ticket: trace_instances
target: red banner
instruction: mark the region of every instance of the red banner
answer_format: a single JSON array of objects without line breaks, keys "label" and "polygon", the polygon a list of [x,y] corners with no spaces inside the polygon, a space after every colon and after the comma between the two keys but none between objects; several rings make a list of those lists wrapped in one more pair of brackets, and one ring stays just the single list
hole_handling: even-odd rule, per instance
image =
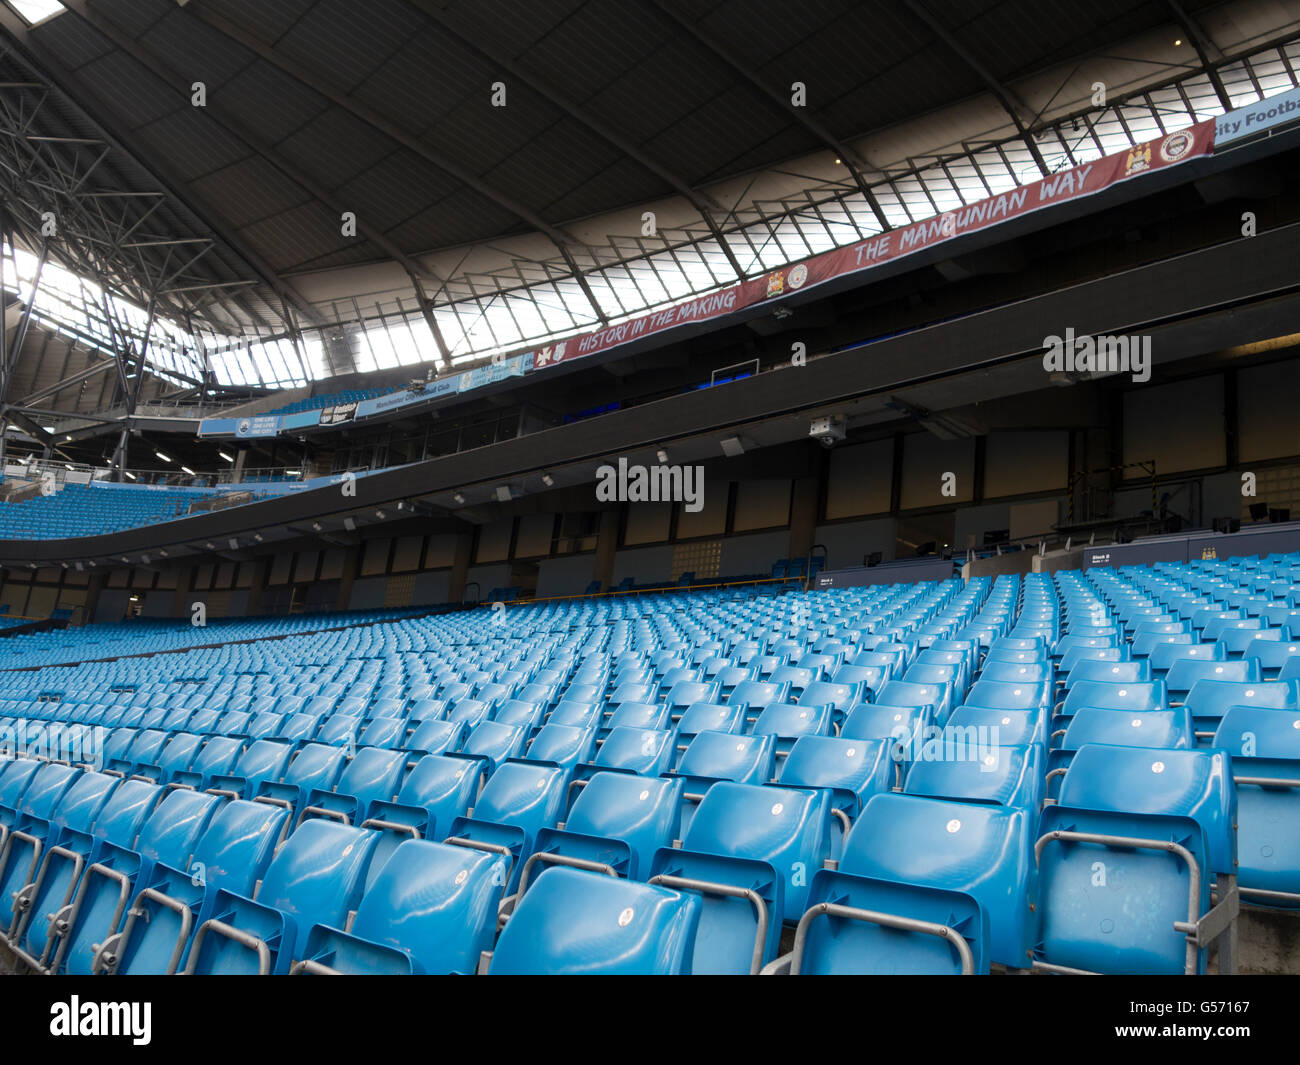
[{"label": "red banner", "polygon": [[703,296],[537,349],[534,353],[534,370],[591,355],[676,327],[714,319],[897,259],[966,234],[979,231],[1034,211],[1095,194],[1140,175],[1212,153],[1215,122],[1210,120],[1134,147],[1128,151],[1077,166],[952,211],[836,249]]}]

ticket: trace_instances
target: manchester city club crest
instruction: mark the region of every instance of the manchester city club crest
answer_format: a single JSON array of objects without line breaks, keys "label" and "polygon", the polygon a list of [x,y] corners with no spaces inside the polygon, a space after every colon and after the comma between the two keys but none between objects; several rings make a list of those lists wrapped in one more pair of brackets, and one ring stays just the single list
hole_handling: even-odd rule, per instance
[{"label": "manchester city club crest", "polygon": [[1193,147],[1193,138],[1191,133],[1187,131],[1181,131],[1168,135],[1160,144],[1159,153],[1162,160],[1167,163],[1175,162],[1187,155]]},{"label": "manchester city club crest", "polygon": [[1126,176],[1144,171],[1151,167],[1151,148],[1149,144],[1136,146],[1130,150],[1127,156],[1125,168]]}]

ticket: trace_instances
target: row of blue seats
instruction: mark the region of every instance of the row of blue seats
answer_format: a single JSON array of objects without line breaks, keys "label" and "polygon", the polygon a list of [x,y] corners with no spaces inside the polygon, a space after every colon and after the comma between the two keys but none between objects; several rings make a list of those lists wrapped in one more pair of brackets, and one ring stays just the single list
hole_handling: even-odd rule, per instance
[{"label": "row of blue seats", "polygon": [[[6,836],[0,883],[16,905],[5,938],[24,960],[46,971],[92,972],[468,972],[488,953],[487,971],[900,972],[987,972],[992,964],[1052,971],[1198,972],[1235,917],[1236,794],[1224,751],[1168,751],[1087,744],[1067,771],[1059,800],[1042,811],[880,791],[868,798],[834,859],[832,789],[714,782],[678,838],[683,779],[597,772],[568,808],[564,771],[544,763],[504,762],[478,794],[469,762],[429,755],[424,787],[440,801],[452,790],[468,812],[451,819],[444,840],[425,839],[381,805],[359,826],[337,819],[298,819],[280,805],[126,780],[54,763],[15,761],[0,778],[5,793],[28,781]],[[795,928],[794,950],[778,958],[782,927]]]}]

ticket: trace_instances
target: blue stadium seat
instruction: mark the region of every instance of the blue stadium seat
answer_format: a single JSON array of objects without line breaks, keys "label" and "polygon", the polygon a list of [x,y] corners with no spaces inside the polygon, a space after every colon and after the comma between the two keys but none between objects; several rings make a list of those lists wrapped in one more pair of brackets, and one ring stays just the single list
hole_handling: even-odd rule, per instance
[{"label": "blue stadium seat", "polygon": [[805,909],[810,878],[829,855],[831,806],[827,792],[721,782],[711,786],[684,836],[681,849],[663,848],[653,858],[649,883],[701,895],[703,906],[691,970],[696,973],[756,973],[776,955],[783,921],[795,922]]},{"label": "blue stadium seat", "polygon": [[805,736],[827,736],[832,734],[832,705],[798,704],[772,704],[765,708],[752,727],[751,734],[755,736],[770,735],[775,736],[775,754],[778,764],[782,762],[798,738]]},{"label": "blue stadium seat", "polygon": [[95,972],[126,974],[172,974],[182,970],[196,929],[209,918],[218,892],[224,889],[250,897],[264,876],[278,845],[283,841],[291,823],[286,810],[270,805],[237,800],[220,807],[195,847],[191,862],[180,868],[160,861],[139,886],[121,931],[101,943],[91,966]]},{"label": "blue stadium seat", "polygon": [[349,825],[355,823],[371,804],[394,799],[401,787],[407,769],[407,754],[403,751],[391,751],[378,748],[361,748],[346,765],[332,789],[315,788],[311,791],[297,818],[299,824],[309,817],[324,817]]},{"label": "blue stadium seat", "polygon": [[805,734],[796,740],[781,767],[778,783],[787,787],[826,789],[830,794],[832,814],[835,818],[830,849],[832,858],[839,858],[843,840],[866,802],[872,795],[889,791],[895,781],[894,743],[888,740],[847,739]]},{"label": "blue stadium seat", "polygon": [[55,816],[64,798],[77,782],[82,770],[70,766],[56,763],[44,763],[34,774],[13,810],[13,818],[0,851],[0,899],[13,900],[23,888],[34,880],[48,836],[53,829]]},{"label": "blue stadium seat", "polygon": [[1241,705],[1232,707],[1223,715],[1213,741],[1213,748],[1229,751],[1238,800],[1237,820],[1239,890],[1244,900],[1257,906],[1295,910],[1300,908],[1300,711]]},{"label": "blue stadium seat", "polygon": [[[870,798],[847,840],[838,871],[818,871],[809,889],[810,909],[800,921],[816,966],[838,966],[832,971],[903,972],[987,972],[990,962],[1027,969],[1033,940],[1033,905],[1037,896],[1032,846],[1033,814],[1023,809],[959,803],[907,795],[883,794]],[[880,932],[851,914],[818,913],[816,908],[825,903],[840,904],[951,929],[941,937],[937,929],[880,926]],[[964,942],[971,958],[967,963],[957,939]],[[865,954],[850,950],[854,946],[865,948]],[[830,942],[844,937],[843,947]]]},{"label": "blue stadium seat", "polygon": [[[287,974],[293,961],[305,958],[308,935],[316,925],[342,926],[360,902],[377,834],[324,819],[311,819],[299,826],[274,856],[254,897],[224,888],[218,890],[210,910],[211,916],[199,925],[185,966],[187,974]],[[322,868],[331,871],[329,876],[321,876]]]},{"label": "blue stadium seat", "polygon": [[143,781],[122,781],[94,813],[89,805],[68,812],[59,844],[46,850],[34,881],[26,886],[14,901],[15,916],[8,939],[9,945],[37,970],[46,970],[57,950],[63,952],[76,894],[86,868],[95,862],[110,843],[125,848],[134,845],[142,826],[163,795],[163,789]]},{"label": "blue stadium seat", "polygon": [[[299,813],[313,791],[333,788],[346,764],[346,753],[343,748],[314,743],[303,746],[292,759],[280,780],[264,780],[256,790],[256,801],[273,803],[291,810],[295,824]],[[231,774],[221,774],[225,778]]]},{"label": "blue stadium seat", "polygon": [[[1040,868],[1040,918],[1034,965],[1042,970],[1145,974],[1203,973],[1210,943],[1230,935],[1236,912],[1236,795],[1226,751],[1161,750],[1086,744],[1076,753],[1061,786],[1058,804],[1044,808],[1036,847]],[[1235,972],[1235,957],[1220,944],[1220,972]],[[1212,910],[1210,890],[1217,876],[1220,901]],[[1122,938],[1108,934],[1121,929]]]},{"label": "blue stadium seat", "polygon": [[683,754],[673,774],[684,778],[682,818],[682,831],[687,832],[695,810],[712,784],[722,781],[761,785],[774,779],[777,742],[777,737],[769,732],[756,735],[735,735],[706,731],[696,735]]},{"label": "blue stadium seat", "polygon": [[907,771],[903,790],[906,794],[961,801],[1020,807],[1036,813],[1044,798],[1042,749],[1038,744],[1020,746],[990,745],[989,736],[950,726],[923,745]]},{"label": "blue stadium seat", "polygon": [[1204,741],[1212,737],[1224,714],[1234,705],[1269,707],[1279,709],[1295,709],[1300,707],[1300,681],[1248,681],[1200,680],[1186,695],[1184,703],[1193,718],[1198,739]]},{"label": "blue stadium seat", "polygon": [[567,868],[554,868],[543,871],[508,921],[490,959],[490,975],[661,975],[691,973],[702,907],[698,896]]},{"label": "blue stadium seat", "polygon": [[571,772],[580,764],[590,763],[595,754],[598,735],[598,730],[594,728],[584,728],[559,724],[544,725],[529,745],[525,756],[528,761],[545,763],[557,766]]},{"label": "blue stadium seat", "polygon": [[177,788],[164,797],[141,827],[138,838],[125,846],[106,839],[82,877],[50,970],[78,975],[92,974],[98,946],[119,930],[129,901],[138,885],[145,883],[157,864],[186,867],[197,843],[222,801],[217,797]]},{"label": "blue stadium seat", "polygon": [[348,930],[320,923],[309,932],[303,957],[290,968],[293,974],[473,974],[482,953],[492,947],[497,924],[497,910],[505,880],[506,859],[496,855],[420,840],[408,840],[399,845],[366,890]]},{"label": "blue stadium seat", "polygon": [[209,790],[233,799],[252,799],[266,782],[280,780],[287,770],[294,749],[292,744],[278,739],[264,739],[252,742],[240,755],[231,774],[211,777]]},{"label": "blue stadium seat", "polygon": [[446,842],[489,851],[504,856],[508,862],[507,893],[513,893],[517,888],[523,864],[532,851],[539,830],[555,826],[564,813],[567,795],[568,773],[557,767],[538,763],[506,762],[498,767],[489,778],[470,815],[458,817],[452,822]]},{"label": "blue stadium seat", "polygon": [[612,772],[599,772],[592,776],[570,809],[563,828],[543,828],[538,832],[534,851],[521,872],[519,896],[524,895],[531,881],[543,867],[560,864],[637,880],[646,879],[652,857],[658,849],[671,846],[679,831],[682,780],[671,778],[649,778]]},{"label": "blue stadium seat", "polygon": [[459,723],[451,723],[444,720],[428,719],[419,723],[411,733],[406,742],[405,747],[409,753],[440,754],[458,749],[463,740],[464,726]]}]

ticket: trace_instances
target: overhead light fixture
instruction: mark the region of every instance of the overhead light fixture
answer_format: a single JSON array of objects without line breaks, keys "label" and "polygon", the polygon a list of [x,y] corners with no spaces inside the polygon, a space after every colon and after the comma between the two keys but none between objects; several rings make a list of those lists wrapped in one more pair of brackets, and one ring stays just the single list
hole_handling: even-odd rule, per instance
[{"label": "overhead light fixture", "polygon": [[124,475],[133,481],[138,480],[135,474],[129,471],[124,471]]},{"label": "overhead light fixture", "polygon": [[741,440],[737,435],[721,439],[720,446],[725,456],[730,457],[737,457],[744,454],[744,447]]},{"label": "overhead light fixture", "polygon": [[511,501],[512,497],[511,489],[507,486],[498,486],[495,491],[496,497],[499,502],[507,502]]},{"label": "overhead light fixture", "polygon": [[65,442],[69,442],[73,440],[73,437],[70,435],[65,435],[65,439],[64,437]]},{"label": "overhead light fixture", "polygon": [[554,478],[548,473],[544,473],[540,478],[545,486],[550,487],[554,485]]},{"label": "overhead light fixture", "polygon": [[164,558],[168,558],[168,552],[164,549],[160,549],[159,554]]},{"label": "overhead light fixture", "polygon": [[129,601],[134,603],[139,601],[139,596],[134,594],[129,597]]},{"label": "overhead light fixture", "polygon": [[376,509],[375,514],[376,518],[383,521],[386,517],[385,511],[381,509]]},{"label": "overhead light fixture", "polygon": [[350,516],[344,518],[344,522],[343,523],[346,530],[351,531],[355,531],[356,527],[356,523],[354,518]]},{"label": "overhead light fixture", "polygon": [[465,502],[465,497],[460,492],[455,492],[452,497],[454,502],[459,505],[463,505]]},{"label": "overhead light fixture", "polygon": [[261,533],[257,532],[253,537],[255,542],[259,543],[263,542],[263,537]]},{"label": "overhead light fixture", "polygon": [[196,476],[193,470],[186,466],[182,466],[181,468],[184,473],[191,476]]},{"label": "overhead light fixture", "polygon": [[65,463],[65,466],[67,470],[72,471],[74,467],[71,464]]},{"label": "overhead light fixture", "polygon": [[667,464],[669,461],[669,454],[662,448],[657,451],[657,459],[660,464]]},{"label": "overhead light fixture", "polygon": [[235,461],[233,457],[225,452],[219,450],[218,454],[220,458],[227,462],[233,462]]},{"label": "overhead light fixture", "polygon": [[207,550],[215,550],[215,545],[210,541],[205,544]]},{"label": "overhead light fixture", "polygon": [[237,538],[231,537],[228,542],[231,549],[233,550],[238,548],[238,542]]},{"label": "overhead light fixture", "polygon": [[1180,37],[1179,39],[1175,39],[1174,44],[1174,46],[1182,46],[1182,41]]},{"label": "overhead light fixture", "polygon": [[155,453],[158,458],[162,461],[169,463],[173,461],[171,458],[160,451],[156,451]]},{"label": "overhead light fixture", "polygon": [[314,521],[312,524],[313,531],[318,532],[322,531],[322,524],[318,521]]}]

